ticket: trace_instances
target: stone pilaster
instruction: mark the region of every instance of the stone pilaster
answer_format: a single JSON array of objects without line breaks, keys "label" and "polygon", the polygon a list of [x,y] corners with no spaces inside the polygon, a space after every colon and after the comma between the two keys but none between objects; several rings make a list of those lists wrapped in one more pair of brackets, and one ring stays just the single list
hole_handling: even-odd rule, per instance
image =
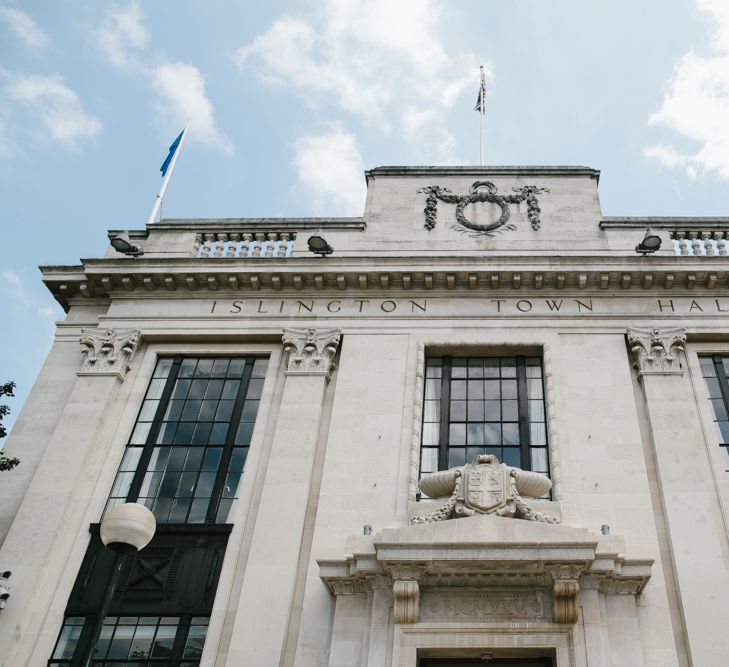
[{"label": "stone pilaster", "polygon": [[[102,436],[102,429],[112,407],[121,381],[128,370],[139,340],[139,332],[87,331],[81,333],[80,340],[86,357],[71,389],[37,468],[0,551],[0,562],[13,572],[13,599],[4,611],[0,632],[0,654],[11,664],[38,664],[31,655],[43,654],[43,661],[50,655],[55,637],[35,634],[42,625],[53,600],[67,599],[70,589],[63,591],[59,587],[71,553],[81,540],[88,540],[88,502],[109,448],[108,438]],[[61,625],[62,609],[52,609]],[[101,507],[91,520],[98,520]],[[65,373],[73,374],[74,369],[66,368]],[[32,538],[32,549],[27,547]]]},{"label": "stone pilaster", "polygon": [[229,664],[266,665],[279,665],[285,648],[290,615],[297,584],[300,548],[305,539],[304,530],[310,505],[310,496],[326,387],[341,334],[339,330],[287,329],[283,331],[283,346],[289,353],[286,376],[269,459],[262,484],[262,494],[255,519],[255,525],[241,590],[241,600],[261,600],[263,604],[244,604],[236,617],[229,653]]},{"label": "stone pilaster", "polygon": [[691,664],[696,667],[722,664],[729,653],[729,635],[724,629],[725,607],[729,594],[729,575],[722,557],[729,546],[723,526],[720,507],[698,409],[690,378],[681,365],[686,336],[683,329],[654,329],[650,331],[628,330],[627,334],[644,393],[659,488],[664,508],[674,570],[679,584],[678,594]]}]

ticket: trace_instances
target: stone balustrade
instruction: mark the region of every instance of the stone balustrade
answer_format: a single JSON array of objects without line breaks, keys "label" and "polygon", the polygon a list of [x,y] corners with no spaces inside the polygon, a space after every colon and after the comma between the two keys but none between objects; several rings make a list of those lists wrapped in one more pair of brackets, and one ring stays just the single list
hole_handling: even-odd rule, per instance
[{"label": "stone balustrade", "polygon": [[283,258],[292,256],[296,232],[276,231],[271,232],[209,233],[197,233],[193,248],[193,256],[207,258]]},{"label": "stone balustrade", "polygon": [[723,231],[672,231],[670,235],[674,247],[674,251],[677,256],[725,256],[729,255],[729,249],[727,245],[729,238],[729,232]]}]

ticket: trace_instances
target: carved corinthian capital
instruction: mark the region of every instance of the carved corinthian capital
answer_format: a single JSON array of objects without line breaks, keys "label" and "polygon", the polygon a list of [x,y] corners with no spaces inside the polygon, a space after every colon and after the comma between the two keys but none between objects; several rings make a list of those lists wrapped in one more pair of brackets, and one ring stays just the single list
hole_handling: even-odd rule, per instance
[{"label": "carved corinthian capital", "polygon": [[639,375],[654,374],[683,374],[677,352],[683,351],[686,340],[686,333],[684,328],[662,329],[655,329],[650,330],[634,329],[627,329],[627,339],[634,357],[634,365],[639,371]]},{"label": "carved corinthian capital", "polygon": [[122,331],[116,331],[112,329],[102,330],[82,330],[79,341],[82,347],[82,352],[85,356],[80,375],[115,375],[123,381],[130,366],[131,361],[136,352],[141,334],[140,330]]},{"label": "carved corinthian capital", "polygon": [[289,351],[287,374],[314,375],[320,375],[329,376],[334,368],[332,360],[337,350],[341,337],[341,330],[335,329],[324,330],[308,329],[283,329],[283,349]]}]

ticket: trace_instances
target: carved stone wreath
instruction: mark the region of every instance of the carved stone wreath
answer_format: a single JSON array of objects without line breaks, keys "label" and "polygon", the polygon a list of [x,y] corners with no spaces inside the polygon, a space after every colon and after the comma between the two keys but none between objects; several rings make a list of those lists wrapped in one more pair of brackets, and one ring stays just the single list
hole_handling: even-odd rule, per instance
[{"label": "carved stone wreath", "polygon": [[[507,224],[510,217],[510,211],[509,204],[527,202],[527,212],[532,228],[537,231],[540,227],[540,221],[539,214],[541,210],[538,203],[537,193],[550,191],[546,188],[529,185],[512,189],[515,194],[499,195],[496,187],[491,181],[476,181],[470,186],[468,195],[458,195],[445,188],[438,186],[426,186],[417,191],[427,195],[425,210],[425,228],[431,230],[435,227],[437,220],[437,200],[456,205],[456,220],[461,227],[477,235],[492,237],[496,231],[513,230],[517,228],[512,224]],[[493,203],[500,207],[502,213],[497,220],[486,224],[475,223],[466,218],[464,210],[467,205],[479,202]]]}]

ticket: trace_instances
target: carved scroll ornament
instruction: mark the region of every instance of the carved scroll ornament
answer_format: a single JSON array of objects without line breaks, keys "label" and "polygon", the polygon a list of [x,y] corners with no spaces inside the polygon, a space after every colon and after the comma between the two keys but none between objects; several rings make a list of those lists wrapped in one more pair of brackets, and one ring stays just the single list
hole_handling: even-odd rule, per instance
[{"label": "carved scroll ornament", "polygon": [[138,347],[141,334],[140,330],[116,331],[112,329],[103,330],[88,330],[82,329],[79,341],[82,347],[82,352],[85,356],[80,375],[116,375],[123,381]]},{"label": "carved scroll ornament", "polygon": [[[426,194],[425,219],[425,226],[429,231],[435,227],[437,220],[437,202],[456,204],[456,219],[458,223],[454,228],[459,229],[458,225],[463,228],[477,235],[492,237],[496,231],[510,231],[517,228],[512,224],[507,224],[511,214],[509,204],[513,203],[518,204],[526,200],[527,206],[527,214],[533,230],[538,230],[541,224],[539,215],[541,210],[538,203],[537,194],[541,192],[550,192],[547,188],[532,186],[524,186],[520,188],[511,188],[515,194],[505,195],[498,195],[496,186],[491,181],[476,181],[470,186],[468,195],[456,195],[448,189],[437,186],[427,186],[417,191]],[[470,204],[481,202],[496,204],[502,210],[498,220],[485,224],[478,224],[467,219],[463,210]]]},{"label": "carved scroll ornament", "polygon": [[495,514],[505,517],[515,517],[532,521],[559,523],[558,519],[533,509],[525,503],[522,496],[539,498],[551,489],[551,481],[545,475],[500,464],[496,456],[490,455],[479,455],[470,463],[464,466],[427,474],[419,482],[419,488],[431,498],[450,496],[445,504],[430,514],[411,518],[411,524],[427,523],[476,514]]},{"label": "carved scroll ornament", "polygon": [[677,352],[684,351],[686,340],[686,332],[684,328],[641,330],[643,329],[627,329],[627,340],[634,358],[634,365],[641,375],[648,374],[679,374],[683,373]]},{"label": "carved scroll ornament", "polygon": [[341,337],[341,330],[335,329],[324,330],[308,329],[283,329],[283,349],[289,352],[287,373],[292,374],[329,376],[334,369],[333,359],[338,347]]}]

